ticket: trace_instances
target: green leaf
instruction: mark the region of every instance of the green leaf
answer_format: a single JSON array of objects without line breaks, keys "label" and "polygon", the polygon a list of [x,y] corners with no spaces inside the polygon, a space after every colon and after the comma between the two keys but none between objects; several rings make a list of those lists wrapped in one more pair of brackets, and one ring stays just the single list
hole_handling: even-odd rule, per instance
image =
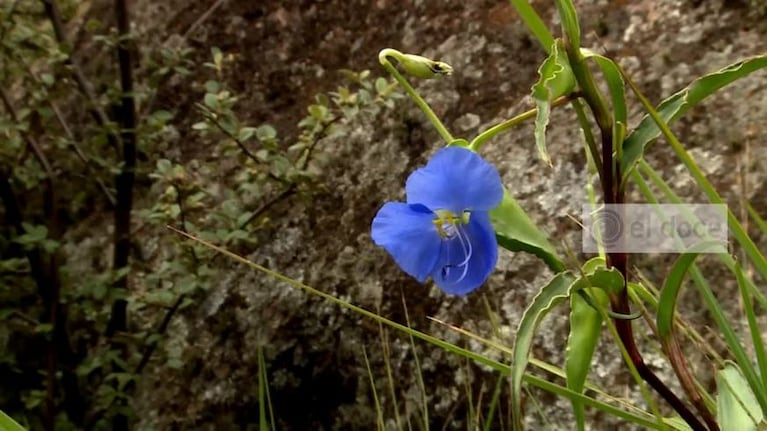
[{"label": "green leaf", "polygon": [[700,253],[696,251],[705,251],[707,247],[718,245],[714,242],[704,242],[692,248],[689,253],[682,254],[674,264],[665,280],[658,304],[656,322],[659,337],[664,340],[670,336],[673,325],[673,321],[677,298],[686,274]]},{"label": "green leaf", "polygon": [[754,308],[750,290],[748,285],[746,276],[743,272],[740,264],[736,262],[734,270],[741,295],[743,313],[746,317],[751,335],[752,344],[759,368],[759,373],[762,380],[762,386],[767,388],[767,354],[765,351],[765,347],[760,328]]},{"label": "green leaf", "polygon": [[[513,349],[513,361],[511,372],[513,417],[515,418],[514,429],[521,430],[521,387],[522,377],[525,372],[529,359],[529,354],[535,332],[543,317],[557,305],[580,290],[594,287],[606,290],[613,290],[623,286],[623,276],[614,268],[607,269],[603,267],[595,268],[593,273],[585,274],[577,279],[568,271],[559,273],[542,288],[525,311],[516,332],[516,338]],[[588,366],[585,373],[583,369],[583,362],[590,362],[590,358],[593,353],[593,348],[588,361],[584,361],[586,351],[582,352],[579,364],[571,363],[574,377],[570,378],[570,370],[568,370],[568,387],[571,383],[583,389]],[[583,382],[579,384],[580,374],[583,374]],[[599,301],[607,300],[600,296]]]},{"label": "green leaf", "polygon": [[[283,282],[289,286],[332,303],[358,315],[386,325],[396,330],[410,335],[446,351],[487,366],[505,376],[510,373],[510,367],[495,360],[488,356],[477,353],[419,331],[415,330],[410,327],[387,319],[374,312],[372,312],[286,276],[274,270],[269,269],[223,248],[204,240],[169,227],[174,232],[205,247],[253,269]],[[659,429],[657,422],[652,416],[643,411],[627,410],[607,402],[576,393],[556,383],[532,374],[525,374],[522,379],[527,383],[558,396],[581,399],[588,405],[606,413],[650,429]],[[605,394],[606,399],[620,403],[620,400]]]},{"label": "green leaf", "polygon": [[564,264],[558,257],[554,248],[545,236],[536,226],[508,191],[505,191],[501,204],[489,212],[491,221],[494,227],[499,245],[512,252],[522,251],[533,254],[541,259],[556,273],[562,272],[565,268]]},{"label": "green leaf", "polygon": [[212,47],[211,49],[211,53],[213,61],[216,66],[220,68],[221,65],[223,60],[223,54],[219,47]]},{"label": "green leaf", "polygon": [[28,247],[33,247],[41,244],[48,236],[48,230],[46,226],[42,225],[35,225],[25,222],[22,225],[25,231],[25,233],[15,238],[13,241]]},{"label": "green leaf", "polygon": [[549,119],[551,103],[554,99],[571,91],[575,85],[575,80],[567,61],[566,56],[560,55],[559,40],[552,45],[550,53],[538,69],[539,79],[532,88],[532,96],[535,102],[537,110],[535,124],[535,140],[539,155],[543,161],[552,166],[552,164],[546,149],[545,134]]},{"label": "green leaf", "polygon": [[561,19],[563,32],[566,36],[568,40],[566,42],[576,50],[580,49],[580,41],[581,33],[576,10],[572,0],[557,0],[556,5]]},{"label": "green leaf", "polygon": [[[670,123],[678,118],[704,99],[727,85],[760,69],[767,67],[767,54],[754,56],[728,66],[718,71],[701,77],[695,80],[685,88],[661,102],[657,109],[661,117],[666,123]],[[637,127],[623,143],[623,157],[621,161],[621,171],[625,179],[653,140],[660,135],[660,129],[650,116],[645,116]]]},{"label": "green leaf", "polygon": [[256,133],[257,129],[253,127],[244,127],[239,130],[238,135],[238,139],[242,142],[244,142],[248,140],[253,137]]},{"label": "green leaf", "polygon": [[204,102],[207,107],[213,110],[218,110],[219,106],[219,101],[217,95],[213,93],[206,93],[204,97]]},{"label": "green leaf", "polygon": [[268,141],[276,139],[277,131],[271,125],[267,124],[263,124],[256,129],[256,136],[259,141]]},{"label": "green leaf", "polygon": [[[613,142],[618,143],[622,143],[625,137],[627,122],[627,110],[625,96],[625,83],[623,79],[619,68],[613,61],[606,57],[602,56],[587,49],[580,49],[585,58],[590,58],[594,60],[600,68],[605,78],[610,92],[614,118],[613,127]],[[622,153],[622,145],[616,145],[620,158]]]},{"label": "green leaf", "polygon": [[[591,363],[599,338],[603,321],[600,313],[589,305],[584,298],[579,295],[570,295],[570,302],[571,309],[570,316],[570,331],[567,344],[565,368],[567,375],[567,388],[582,394],[588,373],[591,367]],[[578,430],[583,431],[585,427],[584,405],[579,399],[571,399]],[[595,289],[589,289],[589,295],[593,298],[598,295],[600,303],[606,303],[607,298],[605,294]]]},{"label": "green leaf", "polygon": [[529,360],[530,349],[535,331],[542,319],[552,308],[566,299],[570,295],[574,282],[574,278],[570,272],[561,272],[554,277],[539,292],[525,311],[517,329],[513,350],[513,361],[511,369],[511,380],[512,390],[511,397],[515,430],[521,430],[522,426],[521,391],[522,380]]},{"label": "green leaf", "polygon": [[541,44],[544,50],[548,53],[554,42],[554,38],[543,21],[527,0],[510,0],[512,4],[519,14],[525,24],[534,36]]},{"label": "green leaf", "polygon": [[[663,340],[671,334],[676,299],[684,276],[689,269],[694,281],[697,285],[705,303],[718,327],[731,354],[744,374],[761,407],[767,411],[767,392],[739,338],[732,327],[713,294],[707,282],[694,264],[696,253],[682,255],[673,266],[666,281],[658,303],[657,314],[657,327],[659,335]],[[699,246],[702,250],[715,243],[704,243]]]},{"label": "green leaf", "polygon": [[314,104],[308,107],[309,112],[312,117],[319,121],[323,121],[327,116],[329,111],[327,107],[322,105]]},{"label": "green leaf", "polygon": [[717,387],[719,391],[717,397],[717,422],[720,426],[722,431],[746,431],[757,430],[764,419],[764,415],[749,385],[737,365],[727,360],[723,369],[717,373]]},{"label": "green leaf", "polygon": [[218,81],[212,80],[207,80],[204,86],[207,93],[218,93],[220,89],[220,84]]},{"label": "green leaf", "polygon": [[678,416],[674,416],[669,418],[664,418],[663,420],[665,424],[671,427],[675,430],[682,431],[693,431],[689,424],[682,419],[682,418]]}]

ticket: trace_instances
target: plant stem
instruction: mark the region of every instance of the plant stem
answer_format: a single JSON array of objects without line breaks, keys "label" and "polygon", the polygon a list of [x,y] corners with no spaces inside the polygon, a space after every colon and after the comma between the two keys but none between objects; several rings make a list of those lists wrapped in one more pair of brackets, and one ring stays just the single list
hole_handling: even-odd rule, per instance
[{"label": "plant stem", "polygon": [[[128,268],[131,245],[131,219],[136,163],[136,129],[137,125],[135,103],[133,89],[133,77],[131,51],[128,43],[130,30],[129,14],[126,0],[115,0],[114,9],[116,17],[119,42],[117,46],[118,62],[122,95],[119,116],[121,131],[120,135],[122,144],[122,164],[120,172],[116,178],[117,199],[114,214],[114,237],[113,270],[117,273]],[[127,299],[121,298],[114,301],[106,331],[106,335],[111,338],[117,333],[127,331]],[[128,430],[128,416],[121,412],[114,415],[112,426],[114,430],[124,431]],[[111,288],[124,292],[128,290],[128,272],[118,276]],[[126,355],[127,347],[124,342],[112,339],[110,342],[112,346]],[[113,361],[114,372],[122,371],[122,367]]]},{"label": "plant stem", "polygon": [[[571,43],[565,43],[570,65],[581,90],[599,128],[602,141],[602,173],[603,199],[605,204],[624,204],[624,193],[620,186],[620,177],[619,166],[614,157],[613,138],[613,118],[601,93],[598,89],[591,73],[580,50]],[[626,349],[629,359],[640,376],[660,395],[665,399],[690,426],[694,430],[706,431],[706,427],[693,413],[652,371],[645,363],[638,348],[633,333],[632,320],[613,319],[619,337]],[[630,303],[627,286],[621,292],[610,295],[611,309],[620,314],[631,314]],[[628,255],[624,253],[608,252],[607,257],[608,265],[616,268],[624,277],[625,283],[628,283]]]},{"label": "plant stem", "polygon": [[[91,114],[96,121],[106,132],[109,143],[117,150],[122,143],[119,134],[115,133],[111,125],[111,121],[101,106],[99,102],[92,83],[88,80],[82,70],[82,68],[72,53],[68,53],[64,61],[66,65],[70,66],[74,78],[80,90],[88,101]],[[67,40],[57,0],[41,0],[47,15],[51,22],[55,37],[59,45],[64,47],[63,52],[68,52],[69,43]]]},{"label": "plant stem", "polygon": [[[482,132],[471,141],[469,148],[474,151],[478,151],[483,144],[497,135],[504,132],[525,121],[536,116],[537,112],[537,108],[534,108],[502,122]],[[578,97],[578,94],[574,93],[568,96],[562,96],[552,102],[550,106],[554,107],[559,106],[573,100]]]},{"label": "plant stem", "polygon": [[382,50],[379,54],[379,61],[383,66],[407,92],[411,98],[427,117],[442,138],[448,144],[454,141],[453,137],[425,100],[421,97],[403,76],[399,72],[390,61],[389,56],[399,60],[403,54],[396,50],[388,48]]}]

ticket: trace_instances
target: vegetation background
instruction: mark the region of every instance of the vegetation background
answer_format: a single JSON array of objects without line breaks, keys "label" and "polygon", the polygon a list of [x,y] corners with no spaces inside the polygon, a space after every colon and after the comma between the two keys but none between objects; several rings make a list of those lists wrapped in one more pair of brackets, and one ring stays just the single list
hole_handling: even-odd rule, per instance
[{"label": "vegetation background", "polygon": [[[377,416],[374,392],[392,428],[395,416],[429,423],[432,429],[465,429],[473,407],[490,398],[498,377],[489,370],[403,336],[184,241],[164,226],[170,224],[231,248],[254,261],[395,320],[477,350],[486,348],[464,339],[429,316],[511,344],[515,325],[533,294],[552,275],[531,257],[503,252],[488,285],[466,298],[448,297],[407,277],[369,238],[370,221],[383,201],[401,198],[404,178],[441,145],[421,113],[386,81],[376,58],[380,49],[390,47],[447,61],[456,71],[450,78],[419,83],[418,88],[456,135],[468,136],[531,106],[527,96],[544,55],[507,1],[341,1],[133,0],[127,4],[131,27],[120,29],[112,1],[0,1],[0,88],[4,100],[0,116],[0,218],[0,408],[32,429],[111,429],[127,422],[135,429],[229,429],[255,427],[259,422],[259,375],[266,374],[277,430],[371,429]],[[586,45],[613,55],[656,103],[695,77],[767,49],[767,24],[763,1],[673,0],[645,1],[597,0],[577,2]],[[767,153],[763,136],[767,112],[767,75],[761,72],[726,89],[676,123],[675,130],[733,208],[747,197],[760,214],[767,213]],[[558,244],[577,248],[581,232],[569,216],[579,216],[588,174],[573,113],[567,107],[556,111],[547,137],[554,167],[549,170],[537,158],[530,124],[488,143],[483,155],[495,163],[513,195]],[[573,421],[568,401],[533,390],[527,406],[527,426],[566,429]],[[615,347],[602,343],[592,376],[614,391],[639,400]],[[535,355],[561,364],[568,327],[554,315],[536,341]],[[679,193],[694,201],[696,188],[663,145],[655,145],[649,155]],[[717,286],[718,298],[736,315],[739,306],[734,283]],[[703,326],[709,319],[691,294],[682,313]],[[126,94],[117,52],[131,59],[132,89]],[[126,99],[135,101],[136,127],[126,127]],[[555,18],[553,3],[532,2],[547,20]],[[655,264],[643,273],[656,282],[665,275],[663,264]],[[613,419],[593,413],[593,429],[607,429]],[[660,352],[647,351],[648,362],[662,364]],[[135,160],[135,179],[127,185],[131,161]],[[125,152],[135,141],[135,159]]]}]

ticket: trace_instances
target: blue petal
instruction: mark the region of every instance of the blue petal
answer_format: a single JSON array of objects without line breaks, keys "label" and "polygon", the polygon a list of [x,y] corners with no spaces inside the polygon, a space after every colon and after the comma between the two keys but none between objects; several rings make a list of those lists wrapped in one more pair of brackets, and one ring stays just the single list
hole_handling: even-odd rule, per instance
[{"label": "blue petal", "polygon": [[460,214],[465,210],[488,211],[497,206],[503,197],[503,188],[499,174],[493,166],[471,150],[459,147],[447,147],[436,153],[429,161],[426,166],[415,171],[407,179],[406,186],[407,202],[411,204],[422,204],[434,211],[439,210],[449,210],[456,214]]},{"label": "blue petal", "polygon": [[469,223],[460,227],[471,245],[471,254],[464,272],[464,268],[460,266],[466,255],[466,248],[457,236],[443,243],[439,259],[431,275],[439,287],[448,294],[464,295],[476,289],[485,282],[494,269],[497,259],[498,248],[494,230],[486,211],[472,212]]},{"label": "blue petal", "polygon": [[374,242],[388,251],[403,270],[421,282],[432,272],[437,262],[442,241],[433,222],[435,215],[424,207],[419,205],[410,205],[398,202],[388,202],[379,211],[373,221],[371,235]]}]

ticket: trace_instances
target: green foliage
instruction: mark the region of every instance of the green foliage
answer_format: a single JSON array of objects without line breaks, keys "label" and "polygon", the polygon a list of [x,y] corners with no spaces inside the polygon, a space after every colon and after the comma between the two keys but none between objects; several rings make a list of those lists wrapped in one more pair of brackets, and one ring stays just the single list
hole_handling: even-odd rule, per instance
[{"label": "green foliage", "polygon": [[10,417],[0,410],[0,431],[25,431],[25,429]]},{"label": "green foliage", "polygon": [[552,166],[550,158],[546,149],[545,134],[549,121],[550,110],[552,101],[557,97],[569,94],[575,88],[575,81],[569,65],[560,45],[560,40],[552,45],[549,55],[541,65],[538,71],[539,79],[532,88],[532,96],[535,100],[537,111],[535,123],[535,140],[539,155],[543,161]]},{"label": "green foliage", "polygon": [[[665,123],[670,123],[677,119],[703,100],[729,84],[767,66],[767,55],[759,55],[733,64],[712,73],[700,77],[678,92],[664,100],[657,108],[658,113]],[[661,134],[661,129],[649,114],[640,123],[629,135],[623,144],[623,157],[620,162],[621,170],[625,176],[629,175],[635,164],[643,155],[649,145]]]},{"label": "green foliage", "polygon": [[[142,45],[133,78],[138,125],[135,131],[138,156],[130,238],[133,245],[130,265],[114,271],[110,259],[115,239],[110,229],[116,205],[115,176],[123,170],[122,144],[125,134],[117,128],[118,102],[124,97],[113,74],[114,51],[120,42],[117,32],[94,20],[85,23],[86,51],[73,54],[68,42],[56,39],[44,2],[9,2],[0,7],[0,80],[4,83],[0,113],[0,185],[11,191],[2,195],[0,231],[0,377],[0,406],[31,429],[43,429],[53,420],[57,429],[110,429],[115,415],[133,416],[131,394],[146,374],[170,373],[186,366],[189,352],[179,343],[166,343],[170,321],[195,309],[213,282],[225,278],[221,263],[211,259],[210,249],[166,239],[169,224],[237,249],[258,242],[260,231],[269,226],[273,206],[296,195],[310,196],[322,176],[326,158],[323,141],[348,133],[347,124],[358,116],[374,116],[393,107],[401,96],[392,82],[367,72],[343,71],[345,84],[326,94],[320,94],[289,130],[278,130],[270,124],[251,125],[240,118],[240,97],[224,80],[232,58],[220,49],[211,49],[211,62],[195,63],[196,52],[185,45],[142,40],[135,34],[123,39]],[[162,94],[168,84],[192,87],[202,78],[198,120],[189,131]],[[125,302],[131,323],[126,330],[109,335],[115,304]],[[200,154],[179,154],[177,147],[181,135],[207,149]],[[67,0],[56,3],[64,21],[76,12],[79,2]],[[56,358],[59,369],[47,368],[49,357]],[[130,289],[118,289],[114,286],[127,278]],[[51,319],[54,300],[59,310],[57,320]],[[92,62],[85,69],[76,60],[85,58]],[[261,356],[262,378],[267,370]],[[11,213],[17,205],[19,220]]]},{"label": "green foliage", "polygon": [[763,429],[764,423],[764,414],[748,384],[737,365],[731,362],[727,362],[724,368],[718,371],[716,380],[719,391],[717,398],[717,421],[721,426],[722,431],[747,431]]},{"label": "green foliage", "polygon": [[553,272],[560,272],[564,270],[564,264],[544,233],[540,231],[508,191],[504,191],[503,201],[497,207],[490,211],[490,217],[496,232],[499,245],[512,252],[521,251],[533,254],[544,261]]},{"label": "green foliage", "polygon": [[[583,392],[588,373],[591,368],[593,355],[599,340],[603,319],[599,312],[580,295],[570,295],[570,333],[567,343],[567,351],[565,368],[567,373],[567,387],[579,393]],[[578,430],[585,430],[585,416],[583,403],[579,400],[571,400]],[[597,296],[603,300],[598,301],[598,307],[606,307],[607,299],[603,292],[593,289],[588,289],[588,296]]]},{"label": "green foliage", "polygon": [[517,328],[513,351],[513,363],[511,372],[512,408],[512,415],[514,419],[514,429],[518,430],[522,428],[522,413],[521,390],[522,379],[529,361],[529,356],[534,334],[543,317],[555,306],[569,297],[575,278],[568,272],[562,272],[553,277],[538,293],[526,309],[524,314]]}]

